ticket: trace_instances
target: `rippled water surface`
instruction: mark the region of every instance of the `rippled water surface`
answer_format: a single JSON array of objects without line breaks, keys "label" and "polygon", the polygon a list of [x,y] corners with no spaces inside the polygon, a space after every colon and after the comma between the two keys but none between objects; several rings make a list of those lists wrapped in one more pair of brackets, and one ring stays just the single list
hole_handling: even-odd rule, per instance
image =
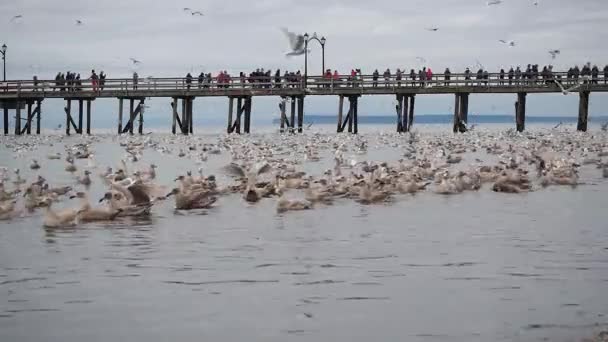
[{"label": "rippled water surface", "polygon": [[[431,193],[397,197],[391,204],[364,206],[347,199],[309,211],[277,215],[275,199],[266,199],[255,205],[246,205],[238,195],[222,197],[214,209],[195,213],[174,213],[171,201],[155,206],[150,220],[127,220],[62,229],[42,229],[42,210],[0,225],[0,341],[378,341],[513,341],[548,340],[569,341],[606,328],[608,309],[608,229],[606,212],[608,183],[593,175],[589,184],[575,188],[555,187],[527,194],[498,194],[486,189],[447,198]],[[144,153],[145,160],[159,163],[159,179],[167,185],[184,168],[196,169],[195,162],[151,151]],[[79,139],[75,138],[36,151],[47,179],[54,184],[73,184],[73,177],[63,171],[64,161],[47,161],[45,155]],[[113,137],[93,145],[98,165],[114,164],[122,152]],[[25,177],[35,175],[27,167],[30,158],[13,159],[10,149],[3,148],[0,155],[3,166],[22,168]],[[228,154],[209,158],[210,169],[228,162]],[[104,189],[95,176],[91,199],[96,199]],[[375,150],[369,154],[393,156],[390,151]]]}]

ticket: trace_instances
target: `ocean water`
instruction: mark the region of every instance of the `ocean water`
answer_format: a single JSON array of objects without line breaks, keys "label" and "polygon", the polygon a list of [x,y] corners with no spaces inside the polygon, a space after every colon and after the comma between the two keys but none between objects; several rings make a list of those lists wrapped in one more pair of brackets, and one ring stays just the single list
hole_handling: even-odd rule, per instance
[{"label": "ocean water", "polygon": [[[553,187],[524,194],[496,194],[488,188],[447,197],[424,191],[414,196],[397,196],[390,203],[367,206],[345,199],[307,211],[277,214],[276,199],[265,199],[254,205],[246,204],[239,194],[221,197],[214,209],[192,212],[175,212],[171,201],[158,203],[148,219],[127,219],[62,229],[42,228],[43,210],[0,223],[0,341],[167,341],[372,341],[574,341],[608,327],[608,234],[605,211],[608,185],[594,165],[581,166],[581,185],[575,187]],[[94,204],[106,189],[96,174],[107,165],[116,167],[125,153],[119,143],[130,139],[107,134],[90,137],[1,138],[0,165],[20,169],[27,180],[41,173],[53,186],[70,184],[80,191],[74,176],[64,171],[65,161],[45,159],[49,153],[65,153],[65,148],[84,141],[91,144],[97,166],[88,196]],[[217,174],[220,185],[231,182],[219,169],[232,159],[226,151],[197,164],[198,151],[180,159],[176,152],[194,144],[219,142],[218,132],[200,130],[193,138],[156,133],[146,137],[173,151],[169,154],[146,148],[140,161],[129,165],[129,170],[142,169],[148,162],[159,165],[157,182],[171,188],[175,176],[202,166],[206,174]],[[366,125],[362,136],[370,142],[367,154],[346,153],[351,158],[393,162],[402,157],[405,136],[390,135],[393,127]],[[323,161],[298,164],[298,168],[318,176],[331,165],[332,149],[321,151]],[[449,125],[418,125],[419,134],[451,139]],[[301,147],[317,131],[332,137],[333,126],[313,125],[297,142]],[[284,141],[271,126],[258,129],[251,139]],[[568,124],[552,134],[580,138]],[[588,133],[608,147],[607,135],[596,128]],[[31,157],[43,164],[40,172],[28,169]],[[481,127],[486,132],[501,132],[511,125]],[[15,145],[40,138],[28,151]],[[86,160],[76,160],[80,172],[88,166]],[[74,206],[75,201],[63,200],[57,207]],[[348,145],[354,144],[353,138],[343,138]]]}]

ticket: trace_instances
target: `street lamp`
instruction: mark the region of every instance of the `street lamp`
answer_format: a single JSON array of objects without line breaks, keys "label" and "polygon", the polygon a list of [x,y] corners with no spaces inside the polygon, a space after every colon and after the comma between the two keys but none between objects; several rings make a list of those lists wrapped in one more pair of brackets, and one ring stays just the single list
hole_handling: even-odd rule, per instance
[{"label": "street lamp", "polygon": [[304,83],[306,87],[307,81],[307,63],[308,47],[308,43],[313,40],[316,41],[321,45],[322,49],[322,71],[321,75],[323,75],[325,71],[325,48],[326,38],[324,37],[323,36],[320,40],[317,36],[316,31],[311,38],[308,34],[309,33],[305,33],[303,37],[304,38],[305,46],[305,71],[304,73],[305,81]]},{"label": "street lamp", "polygon": [[0,51],[2,53],[3,67],[3,80],[6,81],[6,52],[7,48],[6,44],[3,44]]}]

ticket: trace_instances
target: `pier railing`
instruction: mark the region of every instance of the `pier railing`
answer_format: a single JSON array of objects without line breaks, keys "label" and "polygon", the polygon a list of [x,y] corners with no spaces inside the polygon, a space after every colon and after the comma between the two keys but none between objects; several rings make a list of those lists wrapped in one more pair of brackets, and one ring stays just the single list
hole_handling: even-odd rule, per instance
[{"label": "pier railing", "polygon": [[206,78],[200,81],[196,78],[142,78],[135,80],[131,78],[123,78],[99,80],[94,84],[91,79],[75,80],[10,80],[0,83],[0,97],[38,96],[46,97],[54,93],[81,94],[89,96],[114,96],[114,92],[165,92],[169,91],[190,92],[210,92],[229,90],[250,90],[273,94],[285,89],[307,91],[313,93],[334,92],[339,89],[350,88],[373,89],[396,92],[400,89],[433,88],[442,88],[447,91],[453,88],[466,87],[476,89],[497,87],[528,88],[554,88],[559,91],[558,81],[565,88],[577,85],[577,91],[596,84],[601,85],[608,85],[608,78],[601,75],[596,78],[586,77],[569,78],[565,72],[553,72],[550,77],[509,77],[508,74],[492,73],[487,74],[487,78],[478,78],[476,74],[435,74],[429,79],[420,79],[418,75],[412,77],[408,74],[376,77],[372,75],[340,76],[308,76],[305,83],[304,76],[258,77],[220,77]]}]

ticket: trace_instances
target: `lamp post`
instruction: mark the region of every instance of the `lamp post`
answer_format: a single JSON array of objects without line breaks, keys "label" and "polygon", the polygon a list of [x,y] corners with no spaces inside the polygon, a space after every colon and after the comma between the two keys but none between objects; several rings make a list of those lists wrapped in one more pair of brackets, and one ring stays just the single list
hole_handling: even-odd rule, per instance
[{"label": "lamp post", "polygon": [[324,37],[318,38],[316,32],[314,32],[311,38],[307,33],[304,34],[305,50],[305,70],[304,75],[305,81],[304,83],[306,88],[307,82],[307,62],[308,48],[308,44],[309,42],[314,40],[318,42],[321,46],[322,50],[322,71],[321,75],[323,75],[325,71],[325,48],[326,38]]},{"label": "lamp post", "polygon": [[0,51],[2,53],[3,67],[3,81],[6,81],[6,52],[7,48],[6,44],[3,44]]}]

